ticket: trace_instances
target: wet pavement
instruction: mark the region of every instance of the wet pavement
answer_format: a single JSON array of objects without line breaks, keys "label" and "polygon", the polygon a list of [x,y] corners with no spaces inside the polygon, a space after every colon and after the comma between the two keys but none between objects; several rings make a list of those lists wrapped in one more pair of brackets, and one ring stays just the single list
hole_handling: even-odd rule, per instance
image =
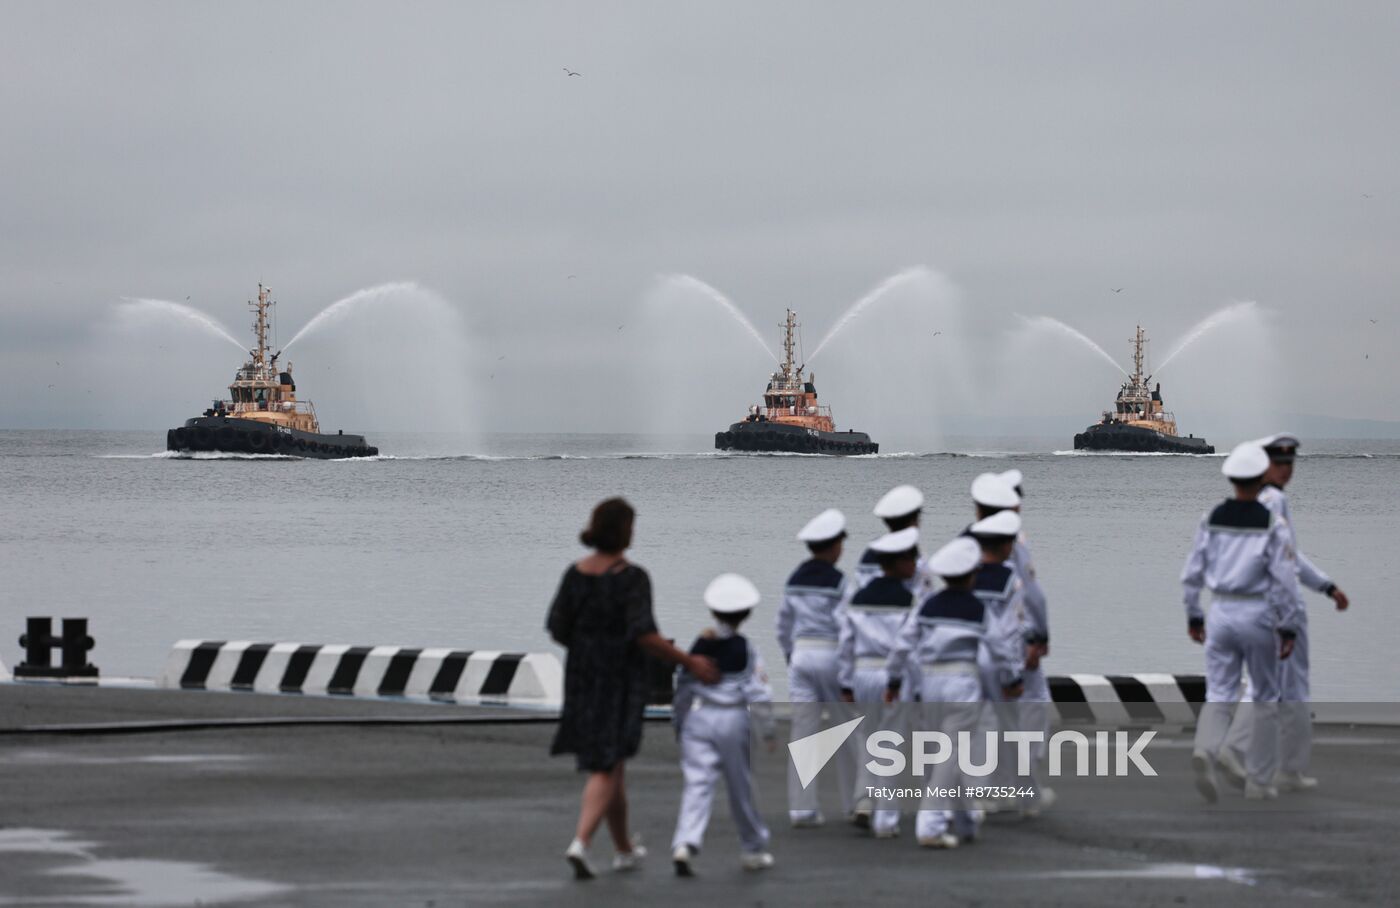
[{"label": "wet pavement", "polygon": [[[501,720],[546,718],[507,710],[258,695],[0,685],[0,905],[307,905],[660,904],[1013,904],[1265,905],[1288,901],[1387,903],[1400,877],[1392,855],[1400,832],[1400,728],[1320,726],[1314,759],[1322,788],[1266,805],[1247,804],[1231,789],[1214,808],[1203,804],[1191,786],[1186,738],[1165,733],[1147,749],[1158,778],[1064,781],[1058,805],[1034,819],[1002,814],[989,818],[979,842],[947,853],[918,849],[907,817],[902,838],[878,842],[834,818],[824,829],[790,830],[786,821],[783,755],[756,757],[760,804],[773,832],[774,870],[748,874],[738,867],[736,837],[721,798],[694,879],[674,879],[666,854],[681,786],[669,725],[650,723],[641,755],[628,766],[631,816],[653,853],[639,873],[606,872],[611,850],[602,832],[592,847],[599,880],[573,882],[561,856],[571,836],[581,781],[568,758],[549,759],[550,723],[501,724]],[[359,720],[412,724],[287,724],[191,728],[152,725],[190,720]],[[15,733],[20,726],[132,723],[123,729]]]}]

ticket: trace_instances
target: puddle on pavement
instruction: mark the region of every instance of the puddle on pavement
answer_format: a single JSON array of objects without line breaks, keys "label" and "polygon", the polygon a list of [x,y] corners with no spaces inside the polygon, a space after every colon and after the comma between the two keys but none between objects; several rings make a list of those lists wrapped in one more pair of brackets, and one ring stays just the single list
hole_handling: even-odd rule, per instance
[{"label": "puddle on pavement", "polygon": [[1203,864],[1181,863],[1155,863],[1134,867],[1053,871],[1035,876],[1059,879],[1093,879],[1192,880],[1217,880],[1252,886],[1257,884],[1257,872],[1244,868],[1232,868]]},{"label": "puddle on pavement", "polygon": [[6,756],[6,762],[28,764],[61,765],[118,765],[133,764],[178,765],[221,764],[245,762],[251,759],[248,755],[230,754],[142,754],[126,756],[118,755],[101,755],[39,750],[26,750],[12,753]]},{"label": "puddle on pavement", "polygon": [[154,908],[165,906],[186,906],[194,902],[210,905],[225,904],[273,896],[289,891],[289,887],[274,883],[243,878],[220,872],[203,864],[161,860],[97,858],[91,853],[98,843],[76,839],[65,831],[21,828],[0,830],[0,853],[57,856],[72,859],[57,867],[39,871],[37,875],[48,878],[71,878],[74,883],[73,890],[60,895],[15,897],[0,892],[0,906],[74,905],[79,906],[140,906]]}]

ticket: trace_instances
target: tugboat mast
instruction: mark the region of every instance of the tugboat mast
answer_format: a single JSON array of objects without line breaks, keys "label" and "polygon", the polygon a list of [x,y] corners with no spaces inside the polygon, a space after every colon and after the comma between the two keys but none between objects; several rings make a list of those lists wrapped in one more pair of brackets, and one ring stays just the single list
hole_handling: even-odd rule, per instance
[{"label": "tugboat mast", "polygon": [[786,320],[783,326],[785,330],[783,346],[785,354],[785,358],[782,367],[784,378],[791,382],[795,377],[794,352],[794,331],[797,326],[795,318],[795,312],[790,309],[786,309]]},{"label": "tugboat mast", "polygon": [[248,303],[256,313],[256,318],[254,326],[255,335],[257,339],[257,348],[253,351],[254,363],[259,369],[267,369],[268,308],[274,304],[270,296],[270,290],[259,283],[258,297],[257,301]]},{"label": "tugboat mast", "polygon": [[1143,374],[1144,350],[1147,340],[1141,325],[1136,327],[1136,334],[1132,341],[1134,350],[1133,359],[1135,368],[1132,380],[1135,385],[1144,385],[1150,377],[1145,378]]}]

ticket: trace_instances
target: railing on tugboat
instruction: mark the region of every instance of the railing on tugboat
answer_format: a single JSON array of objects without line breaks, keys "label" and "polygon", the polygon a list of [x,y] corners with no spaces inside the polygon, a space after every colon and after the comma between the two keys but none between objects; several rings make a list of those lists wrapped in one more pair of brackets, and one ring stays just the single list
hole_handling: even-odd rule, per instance
[{"label": "railing on tugboat", "polygon": [[242,402],[238,401],[224,400],[215,402],[214,410],[222,410],[230,414],[255,413],[273,413],[304,414],[315,417],[314,407],[310,401],[293,401],[283,400]]}]

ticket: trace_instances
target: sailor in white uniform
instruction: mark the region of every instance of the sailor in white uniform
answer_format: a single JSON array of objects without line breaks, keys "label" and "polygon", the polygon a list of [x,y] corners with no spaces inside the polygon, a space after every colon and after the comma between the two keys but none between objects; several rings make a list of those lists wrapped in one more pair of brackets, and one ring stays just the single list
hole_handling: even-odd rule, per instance
[{"label": "sailor in white uniform", "polygon": [[[883,704],[888,677],[886,664],[898,633],[915,602],[909,583],[914,579],[919,563],[918,529],[912,526],[884,535],[870,545],[878,558],[883,573],[849,598],[838,610],[838,680],[843,701],[864,704]],[[899,809],[891,803],[871,804],[867,799],[858,796],[855,819],[858,826],[869,826],[877,839],[898,836]],[[862,728],[897,730],[896,710],[877,706],[867,712],[875,720],[862,723]],[[864,768],[856,790],[861,796],[868,787],[885,787],[883,782]],[[863,740],[857,747],[857,752],[864,752]]]},{"label": "sailor in white uniform", "polygon": [[[930,569],[944,580],[945,587],[925,600],[903,625],[887,663],[889,676],[886,698],[891,703],[897,698],[910,662],[921,662],[921,714],[956,743],[960,733],[975,733],[981,724],[986,696],[978,663],[986,661],[996,666],[996,676],[1008,696],[1016,691],[1020,638],[1007,639],[1001,635],[985,602],[972,592],[977,571],[984,566],[982,547],[971,537],[961,536],[939,549],[928,561]],[[974,838],[982,815],[964,800],[927,796],[916,816],[916,833],[920,846],[950,849]],[[956,758],[933,766],[924,791],[955,789],[975,781],[963,778]]]},{"label": "sailor in white uniform", "polygon": [[[1268,799],[1278,796],[1272,781],[1278,767],[1279,732],[1278,723],[1280,660],[1290,657],[1299,626],[1297,566],[1288,525],[1257,500],[1270,460],[1260,444],[1249,441],[1234,448],[1221,469],[1234,485],[1236,493],[1203,517],[1181,576],[1190,638],[1206,646],[1206,702],[1198,718],[1192,763],[1197,789],[1208,802],[1217,801],[1216,762],[1226,737],[1239,693],[1242,670],[1247,668],[1255,691],[1250,747],[1246,759],[1246,799]],[[1200,605],[1201,590],[1208,587],[1213,593],[1208,616]]]},{"label": "sailor in white uniform", "polygon": [[774,858],[767,850],[770,835],[756,804],[750,765],[750,713],[771,751],[775,746],[772,696],[760,656],[751,642],[737,632],[739,626],[761,599],[752,582],[737,574],[723,574],[711,581],[703,597],[717,624],[698,638],[690,652],[713,659],[721,673],[720,682],[706,686],[684,670],[678,669],[673,704],[673,723],[676,728],[685,783],[672,848],[673,863],[678,876],[693,876],[692,861],[700,850],[710,816],[716,782],[723,777],[733,818],[741,839],[741,867],[758,871],[773,866]]},{"label": "sailor in white uniform", "polygon": [[[910,485],[901,485],[890,490],[876,504],[873,513],[884,522],[891,533],[907,528],[919,526],[922,510],[925,500],[923,494],[916,488]],[[856,588],[862,588],[871,581],[883,575],[877,553],[868,547],[853,572]],[[915,576],[909,581],[912,591],[918,599],[932,591],[935,580],[921,561]]]},{"label": "sailor in white uniform", "polygon": [[[1049,740],[1050,706],[1052,699],[1042,661],[1049,655],[1048,604],[1023,530],[1016,541],[1010,562],[1020,576],[1026,628],[1026,666],[1023,675],[1024,690],[1019,700],[1019,724],[1026,730],[1041,730]],[[990,499],[1001,494],[983,487],[981,500],[973,494],[979,520],[1005,508],[1013,509],[1024,518],[1024,477],[1020,470],[1012,469],[996,476],[1014,492],[1016,504],[1012,505],[995,505]],[[1034,804],[1024,810],[1029,815],[1035,815],[1055,802],[1055,792],[1047,786],[1039,786],[1039,792]],[[1037,770],[1047,755],[1045,742],[1041,742],[1031,747]]]},{"label": "sailor in white uniform", "polygon": [[[1284,791],[1305,791],[1317,787],[1317,779],[1307,775],[1311,757],[1312,723],[1310,702],[1309,647],[1306,603],[1300,598],[1298,605],[1299,623],[1292,653],[1280,666],[1280,770],[1275,779],[1275,786]],[[1296,530],[1285,488],[1292,479],[1299,439],[1290,433],[1280,433],[1257,440],[1269,456],[1270,464],[1258,501],[1286,524],[1297,562],[1299,583],[1333,599],[1339,612],[1350,606],[1347,595],[1298,548]],[[1220,766],[1232,784],[1244,785],[1244,757],[1249,745],[1249,722],[1243,717],[1249,710],[1238,710],[1225,745],[1219,756]]]},{"label": "sailor in white uniform", "polygon": [[[970,591],[985,605],[992,646],[981,654],[980,669],[984,690],[986,730],[1002,732],[1036,730],[1028,728],[1018,701],[1022,694],[1027,648],[1025,641],[1027,627],[1021,578],[1010,561],[1013,547],[1021,529],[1020,515],[1012,510],[1001,510],[974,523],[966,533],[979,544],[982,561]],[[1035,787],[1034,777],[1023,779],[1016,776],[1016,748],[1013,742],[1002,740],[996,771],[989,781],[998,786]],[[989,801],[988,808],[995,809],[1001,805]],[[1014,683],[1007,682],[1008,665]],[[1034,806],[1039,800],[1033,798],[1027,806]],[[1016,802],[1016,798],[1006,798],[1006,802]]]},{"label": "sailor in white uniform", "polygon": [[[836,660],[838,631],[835,615],[848,581],[836,565],[842,554],[847,522],[840,510],[828,509],[807,523],[796,537],[806,544],[811,554],[788,578],[777,620],[777,638],[788,667],[790,700],[795,704],[837,704],[840,699]],[[791,825],[796,828],[815,827],[825,823],[820,810],[794,807],[800,801],[805,805],[816,802],[816,780],[804,791],[789,760],[789,796]],[[848,817],[854,810],[856,755],[849,747],[841,749],[836,758],[843,810]],[[822,706],[793,709],[791,739],[796,740],[822,730]]]},{"label": "sailor in white uniform", "polygon": [[[1049,653],[1049,633],[1047,599],[1038,578],[1033,558],[1024,531],[1018,535],[1010,561],[1020,577],[1027,625],[1027,643],[1036,650],[1033,657],[1028,653],[1028,663],[1024,678],[1025,692],[1021,698],[1022,702],[1051,702],[1045,674],[1039,664]],[[997,475],[999,479],[1014,492],[1016,504],[998,506],[975,498],[979,520],[1005,508],[1013,509],[1024,518],[1023,473],[1019,470],[1013,469]]]}]

